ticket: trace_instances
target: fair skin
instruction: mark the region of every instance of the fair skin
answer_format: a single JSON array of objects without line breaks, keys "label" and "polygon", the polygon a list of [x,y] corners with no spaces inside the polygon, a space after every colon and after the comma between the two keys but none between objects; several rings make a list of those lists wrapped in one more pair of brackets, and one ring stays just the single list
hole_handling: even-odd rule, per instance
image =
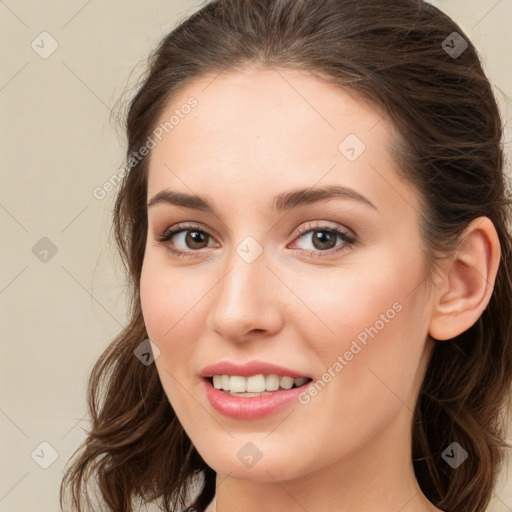
[{"label": "fair skin", "polygon": [[[161,202],[148,208],[148,234],[140,285],[142,307],[148,335],[161,352],[155,362],[165,393],[192,443],[217,474],[215,498],[207,512],[261,511],[428,512],[438,511],[423,494],[414,475],[410,445],[412,415],[432,347],[443,341],[464,331],[478,319],[490,299],[499,260],[499,243],[492,223],[486,218],[475,219],[466,232],[466,242],[453,258],[444,260],[431,291],[427,285],[419,227],[419,197],[413,186],[399,179],[387,149],[394,132],[388,120],[345,91],[327,84],[305,72],[268,69],[249,69],[196,79],[172,99],[160,119],[164,121],[192,95],[199,104],[152,149],[149,169],[147,201],[164,189],[202,196],[215,207],[217,214]],[[253,420],[229,418],[213,409],[205,395],[199,373],[204,366],[224,360],[240,363],[257,359],[299,370],[318,379],[347,351],[362,332],[376,324],[378,332],[362,348],[308,404],[295,403],[274,414]],[[279,212],[271,209],[274,196],[301,188],[318,188],[334,184],[352,188],[374,205],[348,198],[331,198]],[[337,227],[356,236],[353,246],[331,233],[332,246],[314,244],[311,234],[297,233],[298,227],[322,232]],[[194,225],[165,243],[176,250],[194,252],[190,258],[178,258],[154,239],[168,228],[186,222]],[[352,162],[337,147],[350,134],[356,134],[367,148]],[[238,255],[237,246],[250,235],[263,251],[251,264]],[[242,464],[236,453],[250,441],[263,456],[252,467]],[[381,316],[392,309],[393,317],[377,324]],[[196,229],[204,232],[203,238],[190,238]]]}]

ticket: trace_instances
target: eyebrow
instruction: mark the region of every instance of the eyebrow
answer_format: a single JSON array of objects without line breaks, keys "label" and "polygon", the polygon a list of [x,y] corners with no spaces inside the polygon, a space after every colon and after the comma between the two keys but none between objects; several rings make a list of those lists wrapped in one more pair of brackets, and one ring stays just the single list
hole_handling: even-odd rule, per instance
[{"label": "eyebrow", "polygon": [[[320,201],[338,198],[339,199],[349,199],[357,201],[370,207],[377,210],[376,206],[364,196],[351,188],[339,185],[332,185],[316,188],[298,189],[282,193],[276,196],[273,201],[272,206],[275,211],[280,212],[287,211],[298,207],[315,203]],[[213,205],[206,199],[198,195],[172,191],[173,190],[165,189],[157,193],[147,204],[148,209],[155,205],[163,203],[199,210],[215,214],[217,213]]]}]

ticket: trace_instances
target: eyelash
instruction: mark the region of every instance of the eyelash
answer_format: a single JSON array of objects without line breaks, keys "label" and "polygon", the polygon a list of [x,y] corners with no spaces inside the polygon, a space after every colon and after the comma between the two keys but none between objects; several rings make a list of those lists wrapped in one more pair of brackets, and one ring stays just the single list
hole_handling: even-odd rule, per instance
[{"label": "eyelash", "polygon": [[[345,250],[358,242],[356,238],[340,228],[324,225],[318,226],[310,226],[298,229],[295,238],[300,238],[306,234],[317,231],[322,232],[327,232],[332,233],[343,240],[344,244],[334,248],[323,251],[302,249],[300,251],[308,253],[308,256],[315,254],[314,258],[323,257],[316,254],[327,254],[329,256],[340,251]],[[183,224],[179,224],[173,229],[167,229],[160,235],[156,237],[156,241],[166,246],[169,251],[178,258],[189,257],[194,257],[201,249],[185,251],[175,249],[168,243],[173,236],[184,231],[195,231],[206,235],[213,238],[207,231],[194,225]]]}]

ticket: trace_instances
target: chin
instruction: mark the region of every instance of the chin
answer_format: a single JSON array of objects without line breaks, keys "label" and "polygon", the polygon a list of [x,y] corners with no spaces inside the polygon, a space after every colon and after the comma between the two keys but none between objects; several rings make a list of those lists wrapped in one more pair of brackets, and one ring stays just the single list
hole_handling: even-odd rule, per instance
[{"label": "chin", "polygon": [[265,458],[265,454],[251,466],[249,462],[245,463],[237,457],[236,450],[233,457],[227,457],[226,452],[220,453],[211,453],[206,456],[201,454],[206,463],[218,474],[227,475],[232,478],[262,483],[275,483],[275,481],[281,481],[290,480],[301,476],[306,472],[301,470],[296,464],[296,457],[291,457],[292,450],[287,450],[287,455],[283,453],[281,458],[275,452]]}]

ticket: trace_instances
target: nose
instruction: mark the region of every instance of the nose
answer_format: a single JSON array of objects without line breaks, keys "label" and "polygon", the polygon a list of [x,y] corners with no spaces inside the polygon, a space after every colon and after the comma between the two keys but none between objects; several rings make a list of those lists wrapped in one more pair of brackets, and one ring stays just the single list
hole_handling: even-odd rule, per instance
[{"label": "nose", "polygon": [[207,326],[224,339],[233,342],[243,342],[256,337],[266,337],[276,334],[282,328],[284,311],[279,302],[279,295],[276,290],[280,283],[276,276],[267,266],[267,260],[262,253],[255,261],[248,263],[234,250],[218,283],[210,292],[211,300],[211,307],[207,319]]}]

